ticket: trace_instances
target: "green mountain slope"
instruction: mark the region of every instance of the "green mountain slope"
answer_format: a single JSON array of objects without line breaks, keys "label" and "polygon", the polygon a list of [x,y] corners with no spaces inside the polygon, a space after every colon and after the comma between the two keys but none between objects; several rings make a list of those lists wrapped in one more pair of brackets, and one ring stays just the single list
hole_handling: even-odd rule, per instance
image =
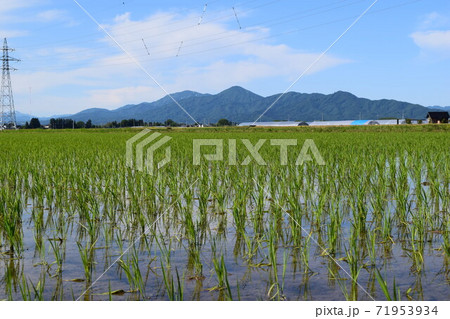
[{"label": "green mountain slope", "polygon": [[[374,119],[390,117],[398,118],[402,117],[418,119],[424,119],[429,108],[416,104],[391,100],[371,100],[357,97],[351,93],[339,91],[329,95],[315,93],[311,94],[292,92],[283,95],[279,101],[269,109],[260,121],[285,120],[299,120],[303,121],[326,120]],[[216,123],[222,117],[234,122],[255,121],[280,95],[264,97],[258,95],[241,87],[235,86],[215,95],[205,94],[189,91],[184,91],[172,95],[198,122]],[[168,119],[183,123],[192,123],[191,118],[174,103],[168,96],[154,102],[129,105],[111,111],[104,109],[88,109],[68,117],[80,121],[92,120],[94,124],[103,124],[107,122],[131,118],[162,122]]]}]

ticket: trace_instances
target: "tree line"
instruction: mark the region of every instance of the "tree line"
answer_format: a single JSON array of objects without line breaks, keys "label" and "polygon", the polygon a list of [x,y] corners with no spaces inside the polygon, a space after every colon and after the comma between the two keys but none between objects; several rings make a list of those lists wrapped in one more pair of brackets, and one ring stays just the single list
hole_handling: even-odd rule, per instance
[{"label": "tree line", "polygon": [[[119,128],[123,127],[146,126],[157,126],[174,127],[187,126],[184,124],[175,122],[171,118],[163,122],[146,122],[140,118],[140,120],[134,119],[125,119],[119,122],[115,121],[109,122],[103,125],[94,125],[90,119],[86,122],[82,121],[75,121],[71,119],[57,118],[51,118],[48,127],[50,129],[63,129],[100,128]],[[39,118],[32,118],[29,123],[28,120],[23,127],[26,129],[30,129],[45,128],[41,124]],[[226,119],[221,119],[215,124],[208,124],[214,126],[231,126],[235,124]],[[186,125],[189,126],[196,126],[194,125]]]}]

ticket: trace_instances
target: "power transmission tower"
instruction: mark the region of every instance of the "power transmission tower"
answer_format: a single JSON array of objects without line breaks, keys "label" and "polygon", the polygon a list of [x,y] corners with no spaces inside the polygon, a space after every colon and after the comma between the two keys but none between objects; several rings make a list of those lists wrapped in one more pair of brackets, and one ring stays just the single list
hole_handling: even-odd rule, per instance
[{"label": "power transmission tower", "polygon": [[15,50],[8,47],[7,40],[5,37],[4,44],[2,49],[3,53],[2,58],[2,78],[0,96],[1,111],[0,124],[0,129],[7,128],[17,128],[16,123],[16,118],[15,111],[14,102],[11,83],[10,70],[15,71],[16,69],[10,67],[9,62],[13,61],[18,63],[20,60],[9,56],[9,52]]}]

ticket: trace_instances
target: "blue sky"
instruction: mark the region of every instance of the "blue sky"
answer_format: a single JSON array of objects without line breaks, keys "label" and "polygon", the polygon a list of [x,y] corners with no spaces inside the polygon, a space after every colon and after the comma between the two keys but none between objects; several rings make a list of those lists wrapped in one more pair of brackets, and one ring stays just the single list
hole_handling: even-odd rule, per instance
[{"label": "blue sky", "polygon": [[[234,85],[239,85],[264,96],[282,92],[375,0],[221,0],[209,1],[77,0],[168,92],[192,90],[204,93],[217,93]],[[115,108],[128,104],[157,100],[166,94],[71,0],[3,0],[0,9],[0,38],[7,37],[9,45],[17,50],[11,55],[23,61],[12,65],[19,69],[12,74],[16,110],[40,116],[74,113],[89,107]],[[373,99],[389,98],[426,105],[450,106],[450,0],[381,0],[290,90],[309,93],[316,92],[328,94],[340,90],[348,91],[358,96]]]}]

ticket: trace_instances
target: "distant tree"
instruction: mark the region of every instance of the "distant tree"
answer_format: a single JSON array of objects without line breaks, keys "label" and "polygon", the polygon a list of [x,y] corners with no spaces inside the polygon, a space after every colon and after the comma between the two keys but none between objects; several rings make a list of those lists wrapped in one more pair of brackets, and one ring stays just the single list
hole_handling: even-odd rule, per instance
[{"label": "distant tree", "polygon": [[24,127],[25,129],[29,129],[29,127],[30,129],[29,124],[27,120]]},{"label": "distant tree", "polygon": [[406,119],[406,124],[412,124],[412,120],[410,119]]},{"label": "distant tree", "polygon": [[418,124],[423,124],[423,121],[422,120],[418,120]]},{"label": "distant tree", "polygon": [[116,128],[120,127],[120,123],[116,122],[118,121],[112,121],[114,122],[109,122],[102,126],[105,128]]},{"label": "distant tree", "polygon": [[92,128],[92,122],[90,118],[86,123],[85,126],[85,128]]},{"label": "distant tree", "polygon": [[231,126],[232,124],[229,120],[222,118],[224,119],[220,119],[217,123],[217,126]]},{"label": "distant tree", "polygon": [[169,119],[165,121],[164,125],[170,127],[178,126],[178,123],[177,123],[171,119]]},{"label": "distant tree", "polygon": [[85,128],[85,123],[82,121],[78,121],[77,123],[76,121],[75,128]]},{"label": "distant tree", "polygon": [[79,125],[75,123],[75,125],[74,125],[74,121],[70,119],[65,119],[59,118],[55,119],[53,118],[51,119],[50,120],[50,128],[55,129],[74,128],[74,126],[79,127],[77,126]]},{"label": "distant tree", "polygon": [[40,128],[41,126],[40,122],[38,118],[32,118],[29,124],[29,128],[33,129]]}]

